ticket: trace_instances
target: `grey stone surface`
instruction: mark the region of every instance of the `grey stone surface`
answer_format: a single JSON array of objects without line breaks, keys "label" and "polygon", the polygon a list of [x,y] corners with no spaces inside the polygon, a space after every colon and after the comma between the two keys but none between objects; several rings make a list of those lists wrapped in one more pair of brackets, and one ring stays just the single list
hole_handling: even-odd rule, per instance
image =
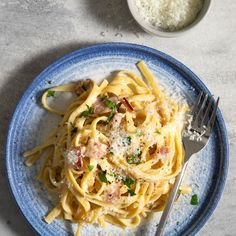
[{"label": "grey stone surface", "polygon": [[218,0],[212,1],[212,7],[208,15],[196,29],[181,37],[170,39],[160,38],[149,35],[142,31],[135,23],[129,13],[125,0],[0,0],[0,7],[0,142],[0,155],[0,235],[8,236],[13,235],[33,235],[34,233],[21,215],[9,191],[4,170],[4,144],[10,118],[18,100],[26,88],[41,71],[52,62],[65,54],[82,47],[96,43],[118,41],[142,44],[158,49],[169,54],[183,62],[199,75],[212,92],[221,97],[220,107],[223,113],[227,126],[230,144],[230,165],[227,183],[222,199],[212,217],[198,235],[211,236],[231,236],[236,235],[236,179],[235,175],[236,167],[236,98],[236,15],[236,1],[224,0]]}]

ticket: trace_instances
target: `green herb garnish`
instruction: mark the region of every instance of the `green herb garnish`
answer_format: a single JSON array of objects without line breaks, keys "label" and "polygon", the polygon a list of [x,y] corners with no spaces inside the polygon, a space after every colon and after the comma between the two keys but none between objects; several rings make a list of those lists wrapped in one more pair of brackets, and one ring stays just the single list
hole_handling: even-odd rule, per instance
[{"label": "green herb garnish", "polygon": [[142,152],[140,148],[139,147],[136,151],[136,153],[132,155],[127,158],[127,163],[132,164],[140,164],[140,159]]},{"label": "green herb garnish", "polygon": [[178,221],[176,223],[178,226],[180,222]]},{"label": "green herb garnish", "polygon": [[99,174],[99,178],[101,182],[108,183],[107,176],[106,178],[106,173],[104,172],[100,172]]},{"label": "green herb garnish", "polygon": [[106,106],[112,110],[116,110],[117,108],[117,104],[113,102],[112,101],[107,99],[105,103]]},{"label": "green herb garnish", "polygon": [[177,193],[180,195],[182,191],[181,188],[180,190],[179,188]]},{"label": "green herb garnish", "polygon": [[122,142],[124,147],[125,146],[132,144],[131,143],[132,138],[129,136],[125,138],[124,139]]},{"label": "green herb garnish", "polygon": [[140,157],[142,154],[142,152],[140,148],[139,148],[136,150],[136,154],[134,154],[138,157]]},{"label": "green herb garnish", "polygon": [[87,109],[88,110],[83,111],[80,116],[81,117],[86,117],[94,114],[94,110],[91,106],[90,108],[86,103]]},{"label": "green herb garnish", "polygon": [[93,169],[95,167],[92,165],[88,165],[88,169],[90,173]]},{"label": "green herb garnish", "polygon": [[108,175],[113,177],[117,177],[116,173],[112,172],[111,173],[107,173]]},{"label": "green herb garnish", "polygon": [[135,163],[135,159],[136,159],[134,155],[130,155],[132,156],[128,157],[127,162],[129,164],[134,164]]},{"label": "green herb garnish", "polygon": [[52,90],[48,90],[47,93],[47,97],[54,97],[55,93],[56,92]]},{"label": "green herb garnish", "polygon": [[199,202],[197,194],[193,194],[195,195],[192,195],[191,202],[190,201],[191,205],[198,205]]},{"label": "green herb garnish", "polygon": [[113,110],[112,112],[110,112],[107,118],[107,122],[109,123],[112,119],[114,117],[115,113]]},{"label": "green herb garnish", "polygon": [[108,107],[111,111],[108,116],[107,120],[108,124],[112,119],[114,117],[116,110],[117,112],[118,106],[115,102],[114,102],[110,100],[105,96],[101,98],[103,102],[104,102],[106,107]]},{"label": "green herb garnish", "polygon": [[129,177],[127,177],[124,181],[123,179],[123,183],[129,188],[131,188],[131,185],[135,184],[136,182],[137,181]]},{"label": "green herb garnish", "polygon": [[113,111],[116,111],[117,109],[117,104],[114,102],[110,100],[105,96],[101,99],[104,101],[104,102],[106,106],[107,107]]},{"label": "green herb garnish", "polygon": [[129,189],[128,190],[128,194],[129,192],[130,196],[133,196],[137,194],[133,191],[135,190]]},{"label": "green herb garnish", "polygon": [[130,145],[131,143],[132,138],[129,136],[125,139],[127,139],[127,144]]}]

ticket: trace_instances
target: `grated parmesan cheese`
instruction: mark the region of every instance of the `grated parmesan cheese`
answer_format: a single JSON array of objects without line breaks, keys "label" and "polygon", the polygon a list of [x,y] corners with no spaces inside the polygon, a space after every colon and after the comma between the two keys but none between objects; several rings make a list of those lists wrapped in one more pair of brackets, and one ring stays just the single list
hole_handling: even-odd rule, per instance
[{"label": "grated parmesan cheese", "polygon": [[[122,129],[112,129],[110,133],[109,132],[110,145],[110,149],[109,147],[110,152],[115,153],[115,155],[122,157],[128,156],[134,154],[140,147],[140,138],[135,136],[131,134],[126,132],[125,130],[121,128]],[[131,140],[131,145],[130,145],[126,143],[127,139],[127,137],[132,137]]]},{"label": "grated parmesan cheese", "polygon": [[201,9],[203,5],[203,0],[136,0],[136,5],[140,14],[144,20],[149,22],[154,26],[170,31],[174,31],[179,30],[189,25],[194,21]]},{"label": "grated parmesan cheese", "polygon": [[110,152],[114,153],[118,156],[124,156],[128,148],[128,146],[127,145],[123,145],[124,140],[127,136],[127,134],[122,130],[118,130],[118,129],[116,130],[112,130],[109,135],[110,137]]},{"label": "grated parmesan cheese", "polygon": [[78,156],[76,150],[71,150],[67,152],[66,155],[66,159],[69,165],[70,164],[75,165],[78,161]]},{"label": "grated parmesan cheese", "polygon": [[66,151],[64,154],[65,159],[67,163],[71,165],[75,165],[78,164],[79,160],[81,161],[84,156],[85,147],[80,147],[78,148],[79,147],[72,149]]}]

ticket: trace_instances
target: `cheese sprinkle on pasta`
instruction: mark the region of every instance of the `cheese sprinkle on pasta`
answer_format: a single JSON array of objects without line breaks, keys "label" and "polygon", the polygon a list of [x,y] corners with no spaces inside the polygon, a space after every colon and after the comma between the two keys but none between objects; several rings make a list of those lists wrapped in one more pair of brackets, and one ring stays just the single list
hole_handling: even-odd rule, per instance
[{"label": "cheese sprinkle on pasta", "polygon": [[49,89],[55,92],[74,92],[77,96],[65,112],[59,111],[48,105],[47,100],[48,90],[42,95],[42,106],[49,111],[63,116],[58,128],[39,146],[24,153],[28,167],[33,165],[40,157],[44,158],[38,177],[49,193],[57,194],[58,198],[54,208],[45,217],[45,222],[50,223],[56,218],[62,218],[78,224],[76,235],[79,235],[82,224],[92,224],[97,223],[103,227],[108,223],[114,224],[124,228],[132,228],[139,225],[143,217],[152,212],[162,211],[164,207],[175,178],[181,170],[184,157],[181,136],[187,106],[177,102],[162,91],[144,62],[140,61],[137,65],[144,79],[129,71],[119,71],[110,83],[105,80],[99,85],[90,80],[85,80]]}]

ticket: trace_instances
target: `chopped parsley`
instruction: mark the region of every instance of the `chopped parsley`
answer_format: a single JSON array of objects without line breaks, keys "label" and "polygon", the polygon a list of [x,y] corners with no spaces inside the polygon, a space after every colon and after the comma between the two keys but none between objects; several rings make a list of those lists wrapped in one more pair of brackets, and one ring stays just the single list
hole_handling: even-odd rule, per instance
[{"label": "chopped parsley", "polygon": [[132,155],[127,158],[127,163],[132,164],[140,164],[140,159],[142,152],[140,148],[139,147],[136,151],[136,153]]},{"label": "chopped parsley", "polygon": [[195,195],[192,195],[191,202],[190,201],[191,205],[198,205],[199,203],[198,197],[197,194],[193,194]]},{"label": "chopped parsley", "polygon": [[102,98],[103,103],[104,101],[105,106],[109,108],[111,111],[108,116],[107,120],[108,124],[112,119],[114,117],[116,110],[117,112],[118,106],[115,102],[114,102],[110,100],[105,96],[103,97]]},{"label": "chopped parsley", "polygon": [[142,152],[140,148],[139,148],[136,150],[136,154],[134,154],[138,157],[140,157],[142,154]]},{"label": "chopped parsley", "polygon": [[92,165],[88,165],[88,169],[90,173],[93,169],[95,167]]},{"label": "chopped parsley", "polygon": [[111,173],[107,173],[108,175],[113,177],[117,177],[116,173],[112,172]]},{"label": "chopped parsley", "polygon": [[55,93],[56,92],[52,90],[48,90],[47,93],[47,97],[54,97]]},{"label": "chopped parsley", "polygon": [[136,195],[134,191],[135,190],[129,189],[128,190],[128,194],[129,192],[130,196],[132,196]]},{"label": "chopped parsley", "polygon": [[124,147],[125,146],[132,144],[131,143],[132,138],[129,136],[125,138],[124,139],[122,142]]},{"label": "chopped parsley", "polygon": [[86,103],[87,109],[88,110],[83,111],[80,116],[81,117],[86,117],[94,114],[94,110],[91,106],[90,108]]},{"label": "chopped parsley", "polygon": [[101,182],[108,183],[107,176],[106,178],[106,173],[104,172],[100,172],[99,174],[99,178]]},{"label": "chopped parsley", "polygon": [[113,110],[112,112],[110,112],[107,118],[107,122],[109,123],[112,119],[114,117],[115,113]]},{"label": "chopped parsley", "polygon": [[178,221],[176,223],[178,226],[180,222]]},{"label": "chopped parsley", "polygon": [[116,110],[117,108],[117,104],[113,102],[112,101],[107,99],[105,102],[105,105],[112,110]]},{"label": "chopped parsley", "polygon": [[135,155],[130,155],[132,156],[128,157],[127,162],[129,164],[134,164],[135,162],[135,158],[136,160]]},{"label": "chopped parsley", "polygon": [[181,189],[178,189],[177,193],[180,195],[182,191]]},{"label": "chopped parsley", "polygon": [[127,139],[127,144],[130,145],[131,143],[132,138],[129,136],[125,139]]},{"label": "chopped parsley", "polygon": [[123,180],[123,183],[129,188],[131,188],[131,184],[132,185],[136,183],[136,180],[129,177],[127,177],[127,178]]},{"label": "chopped parsley", "polygon": [[117,109],[117,104],[114,102],[110,100],[105,96],[101,99],[104,101],[104,102],[106,106],[107,107],[113,111],[116,111]]}]

